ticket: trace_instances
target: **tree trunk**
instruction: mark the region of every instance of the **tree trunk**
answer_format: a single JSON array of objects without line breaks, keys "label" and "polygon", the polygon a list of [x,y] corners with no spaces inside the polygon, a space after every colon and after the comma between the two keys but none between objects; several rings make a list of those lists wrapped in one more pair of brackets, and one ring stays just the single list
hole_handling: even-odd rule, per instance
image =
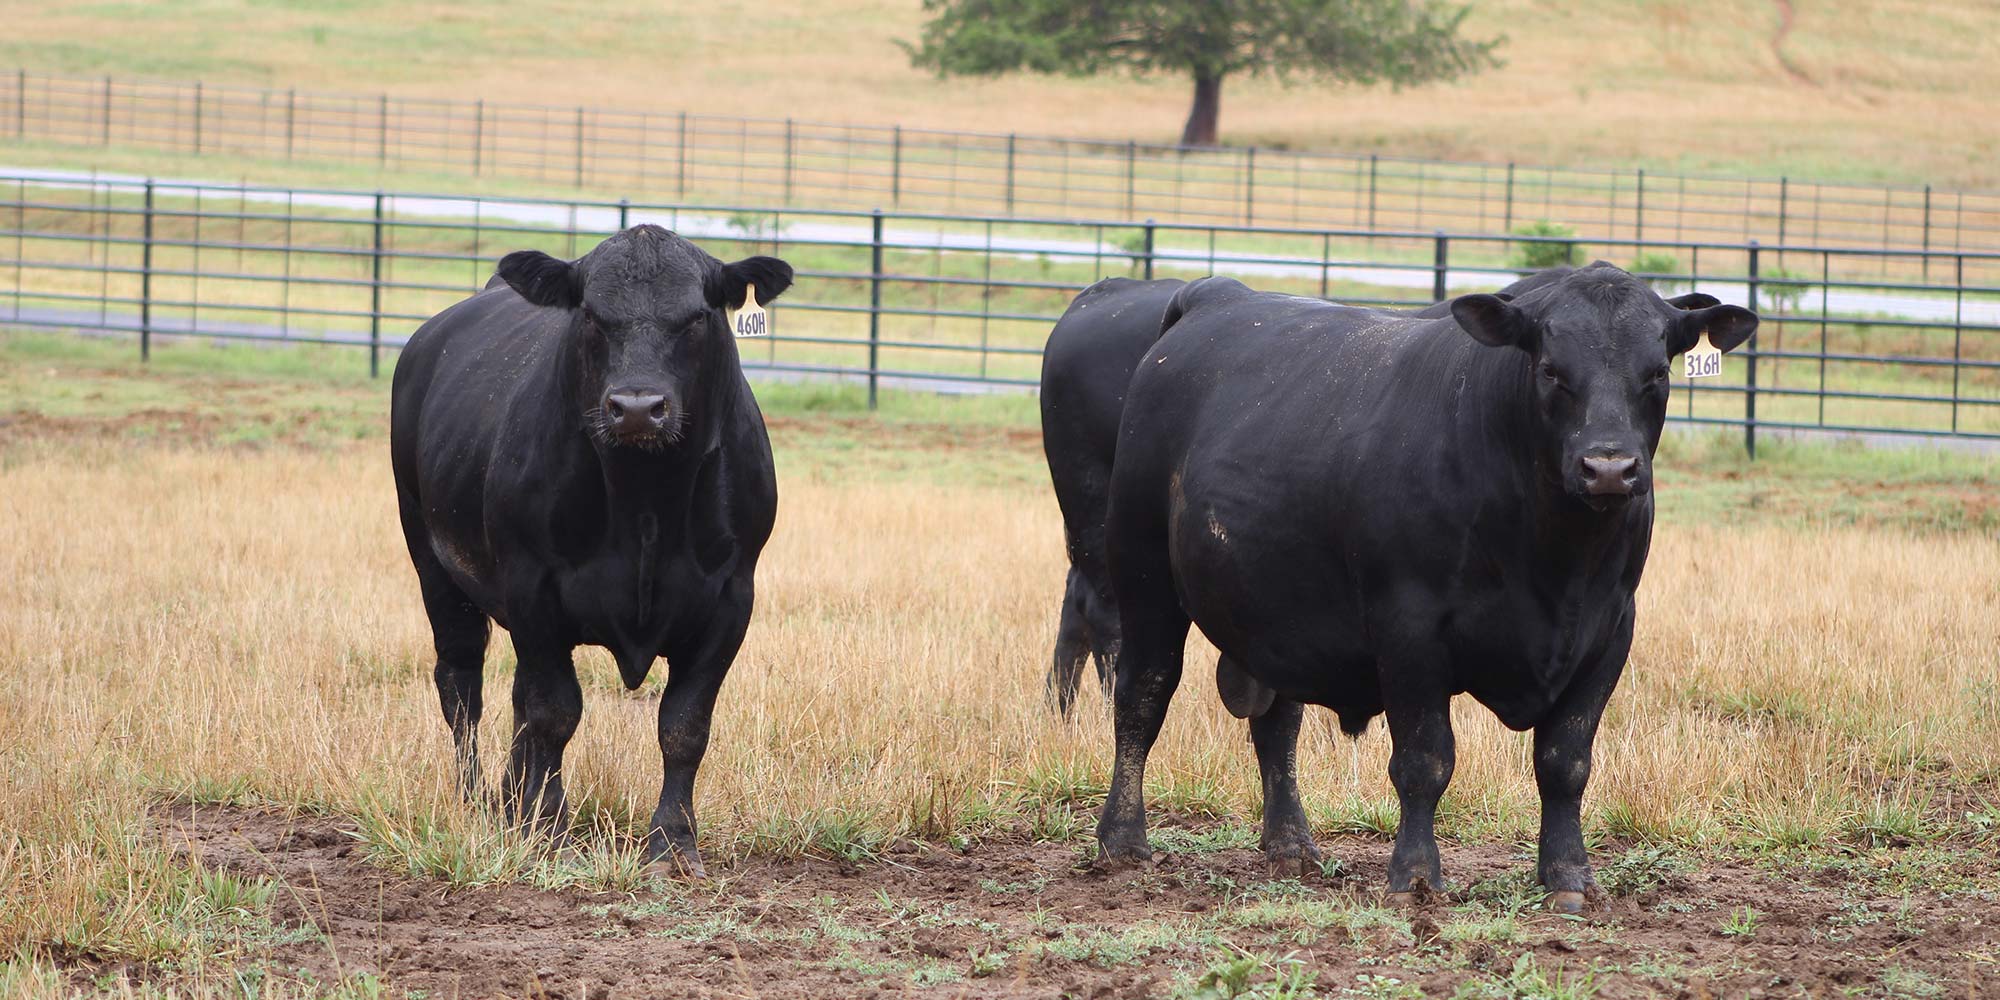
[{"label": "tree trunk", "polygon": [[1220,76],[1197,75],[1192,106],[1184,128],[1181,145],[1200,147],[1217,145],[1220,98],[1222,80]]}]

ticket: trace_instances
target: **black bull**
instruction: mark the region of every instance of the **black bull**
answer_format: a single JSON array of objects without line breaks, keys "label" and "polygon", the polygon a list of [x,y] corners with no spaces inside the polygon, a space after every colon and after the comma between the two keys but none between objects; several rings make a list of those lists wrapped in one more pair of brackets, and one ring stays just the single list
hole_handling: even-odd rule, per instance
[{"label": "black bull", "polygon": [[1492,295],[1463,295],[1433,319],[1253,292],[1231,279],[1203,279],[1171,295],[1161,336],[1140,361],[1125,394],[1104,537],[1120,630],[1114,693],[1116,740],[1113,777],[1098,832],[1103,857],[1112,863],[1150,858],[1144,825],[1143,770],[1181,673],[1184,642],[1192,621],[1270,705],[1249,723],[1265,794],[1263,845],[1275,869],[1292,871],[1317,858],[1292,771],[1302,704],[1329,706],[1349,734],[1386,714],[1393,744],[1390,771],[1402,812],[1388,878],[1393,898],[1443,884],[1433,832],[1434,809],[1454,769],[1449,699],[1468,692],[1514,730],[1534,730],[1534,765],[1542,802],[1539,875],[1555,906],[1575,911],[1593,884],[1578,817],[1599,717],[1629,655],[1637,588],[1652,532],[1651,462],[1666,415],[1669,361],[1706,333],[1715,347],[1729,351],[1755,332],[1756,316],[1733,305],[1680,310],[1624,271],[1597,263],[1507,301]]},{"label": "black bull", "polygon": [[[1056,324],[1046,345],[1039,398],[1045,454],[1064,523],[1066,548],[1070,562],[1047,689],[1060,711],[1067,714],[1075,701],[1085,660],[1092,661],[1101,687],[1109,690],[1118,629],[1103,547],[1104,522],[1117,434],[1126,388],[1139,359],[1160,336],[1160,321],[1171,298],[1186,282],[1175,279],[1145,281],[1111,277],[1080,292]],[[1217,684],[1227,708],[1240,719],[1257,715],[1269,701],[1225,661],[1218,664]],[[1525,276],[1495,294],[1510,299],[1560,279],[1574,268],[1556,267]],[[1717,305],[1711,296],[1693,292],[1670,301],[1685,309]],[[1408,313],[1419,318],[1449,316],[1450,300]]]},{"label": "black bull", "polygon": [[491,619],[510,631],[517,655],[512,694],[515,730],[502,793],[510,814],[559,830],[567,819],[561,765],[583,705],[571,651],[584,643],[611,649],[626,687],[637,688],[660,655],[671,667],[657,719],[664,779],[649,833],[649,854],[699,873],[692,803],[694,776],[707,747],[713,704],[752,615],[754,566],[775,520],[776,489],[768,437],[723,316],[753,288],[768,303],[791,283],[785,262],[761,256],[727,265],[658,226],[639,226],[614,236],[574,263],[527,251],[507,255],[487,289],[439,314],[417,331],[397,364],[393,386],[391,450],[402,524],[436,642],[436,684],[468,795],[479,789],[476,734],[482,708],[482,663]]}]

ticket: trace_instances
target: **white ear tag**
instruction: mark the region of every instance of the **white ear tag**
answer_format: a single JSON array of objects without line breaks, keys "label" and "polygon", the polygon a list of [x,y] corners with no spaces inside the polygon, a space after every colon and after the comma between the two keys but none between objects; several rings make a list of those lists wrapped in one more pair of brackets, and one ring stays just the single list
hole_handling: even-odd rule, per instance
[{"label": "white ear tag", "polygon": [[1684,374],[1688,379],[1718,376],[1721,371],[1722,351],[1711,344],[1707,331],[1703,330],[1696,344],[1684,353]]},{"label": "white ear tag", "polygon": [[758,304],[754,284],[746,284],[744,303],[739,307],[728,312],[728,322],[736,337],[756,337],[767,336],[770,332],[768,317],[765,309]]}]

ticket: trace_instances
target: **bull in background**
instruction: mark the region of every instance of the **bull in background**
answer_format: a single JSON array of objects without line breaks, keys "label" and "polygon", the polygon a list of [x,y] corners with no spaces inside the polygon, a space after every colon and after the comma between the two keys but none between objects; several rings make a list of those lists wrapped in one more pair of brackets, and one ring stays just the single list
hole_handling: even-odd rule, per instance
[{"label": "bull in background", "polygon": [[1138,363],[1123,401],[1104,544],[1120,629],[1114,696],[1115,764],[1097,838],[1109,863],[1149,860],[1142,791],[1146,761],[1179,680],[1189,623],[1198,624],[1264,709],[1249,724],[1264,789],[1263,846],[1274,871],[1298,871],[1319,859],[1295,783],[1295,747],[1304,703],[1328,706],[1349,735],[1385,714],[1393,744],[1389,773],[1402,809],[1387,885],[1394,903],[1444,885],[1432,826],[1454,766],[1450,698],[1469,693],[1515,731],[1532,730],[1541,808],[1538,873],[1552,907],[1576,913],[1594,884],[1579,823],[1600,715],[1626,664],[1653,523],[1652,463],[1668,407],[1670,359],[1706,339],[1726,352],[1752,336],[1758,317],[1732,304],[1680,309],[1622,270],[1600,261],[1511,300],[1483,294],[1452,299],[1447,317],[1421,318],[1253,291],[1228,278],[1208,278],[1177,289],[1166,306],[1162,334]]},{"label": "bull in background", "polygon": [[[1186,283],[1176,278],[1144,281],[1118,277],[1094,283],[1074,299],[1052,331],[1045,350],[1039,397],[1045,454],[1064,523],[1066,550],[1070,561],[1047,691],[1058,709],[1066,715],[1073,707],[1086,659],[1094,665],[1101,688],[1109,691],[1118,635],[1117,614],[1105,564],[1103,532],[1118,426],[1127,386],[1140,357],[1160,336],[1160,321],[1172,296]],[[1250,718],[1268,707],[1225,661],[1218,664],[1217,683],[1226,707],[1239,718]],[[1494,294],[1508,300],[1560,279],[1574,269],[1562,265],[1525,276]],[[1679,308],[1704,308],[1718,303],[1711,295],[1692,293],[1668,300]],[[1451,315],[1449,300],[1407,314],[1431,319]]]}]

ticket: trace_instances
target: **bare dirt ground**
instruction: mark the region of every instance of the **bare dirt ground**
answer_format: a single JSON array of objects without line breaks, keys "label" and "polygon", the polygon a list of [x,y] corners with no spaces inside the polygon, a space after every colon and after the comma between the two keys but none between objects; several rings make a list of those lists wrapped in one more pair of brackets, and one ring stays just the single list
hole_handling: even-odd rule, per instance
[{"label": "bare dirt ground", "polygon": [[[1379,838],[1321,839],[1337,868],[1301,883],[1271,881],[1254,846],[1200,847],[1213,830],[1159,823],[1154,832],[1197,847],[1164,854],[1153,871],[1102,873],[1085,862],[1085,841],[992,840],[960,850],[903,842],[869,863],[757,858],[712,864],[712,880],[638,895],[540,891],[522,886],[453,890],[376,868],[347,822],[230,807],[176,805],[155,810],[155,827],[172,849],[217,869],[279,882],[274,923],[315,930],[266,947],[270,971],[321,982],[372,975],[395,997],[872,997],[920,993],[942,996],[1123,998],[1188,994],[1221,956],[1240,955],[1241,988],[1213,976],[1201,996],[1791,997],[2000,995],[2000,919],[1990,850],[1958,851],[1968,869],[1952,874],[1948,851],[1934,889],[1894,890],[1928,861],[1863,850],[1833,851],[1824,861],[1771,866],[1725,855],[1622,895],[1605,896],[1582,920],[1551,915],[1525,902],[1526,853],[1510,845],[1446,845],[1446,869],[1459,887],[1414,912],[1378,909],[1389,845]],[[80,980],[158,979],[160,970],[107,966],[76,955],[70,967]],[[1600,877],[1614,849],[1598,849]],[[1311,989],[1287,994],[1286,977]]]}]

